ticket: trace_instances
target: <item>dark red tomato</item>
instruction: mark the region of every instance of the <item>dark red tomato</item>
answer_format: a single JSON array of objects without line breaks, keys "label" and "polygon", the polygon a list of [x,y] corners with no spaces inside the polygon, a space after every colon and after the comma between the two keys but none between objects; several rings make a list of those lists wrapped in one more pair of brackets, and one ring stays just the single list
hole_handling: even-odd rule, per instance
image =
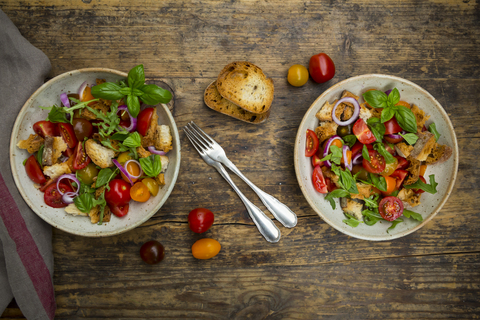
[{"label": "dark red tomato", "polygon": [[393,221],[400,217],[402,215],[404,207],[402,201],[398,198],[393,196],[389,196],[382,199],[379,204],[379,212],[383,219],[387,220],[388,221]]},{"label": "dark red tomato", "polygon": [[330,178],[325,178],[325,180],[327,187],[328,192],[331,192],[337,189],[338,188],[332,181]]},{"label": "dark red tomato", "polygon": [[398,169],[396,170],[389,176],[396,179],[396,189],[399,190],[400,190],[401,185],[402,185],[405,178],[408,174],[408,171],[402,169]]},{"label": "dark red tomato", "polygon": [[385,134],[394,134],[402,131],[403,130],[399,125],[395,117],[392,117],[392,118],[384,123],[386,129]]},{"label": "dark red tomato", "polygon": [[318,150],[319,145],[319,141],[317,136],[313,130],[307,129],[306,136],[306,144],[305,155],[306,157],[310,157],[314,155]]},{"label": "dark red tomato", "polygon": [[81,118],[74,118],[73,121],[73,127],[75,135],[78,141],[84,141],[84,138],[90,138],[93,132],[93,125],[88,120]]},{"label": "dark red tomato", "polygon": [[38,184],[42,184],[46,182],[46,179],[38,162],[36,159],[35,155],[32,154],[27,160],[25,164],[25,169],[27,174],[32,181]]},{"label": "dark red tomato", "polygon": [[383,172],[385,168],[386,164],[383,156],[378,153],[378,152],[374,150],[370,150],[368,151],[370,159],[370,162],[365,159],[363,159],[362,165],[368,172],[377,174]]},{"label": "dark red tomato", "polygon": [[310,75],[315,82],[319,83],[323,83],[328,81],[334,77],[335,73],[335,66],[333,61],[327,54],[323,53],[318,53],[320,54],[315,55],[310,58],[309,67],[309,71]]},{"label": "dark red tomato", "polygon": [[86,153],[83,142],[80,142],[75,149],[75,151],[73,159],[73,165],[72,165],[74,170],[80,170],[84,168],[89,164],[91,160]]},{"label": "dark red tomato", "polygon": [[115,215],[118,217],[122,217],[126,215],[128,213],[129,209],[129,205],[127,202],[127,204],[122,206],[118,206],[111,204],[109,204],[110,211]]},{"label": "dark red tomato", "polygon": [[311,157],[312,165],[314,167],[319,166],[323,166],[324,164],[324,163],[318,155],[318,152]]},{"label": "dark red tomato", "polygon": [[[62,201],[62,196],[60,193],[57,188],[57,183],[51,183],[46,189],[44,195],[44,200],[46,204],[50,206],[56,208],[60,208],[65,207],[68,205]],[[62,193],[69,192],[73,192],[73,189],[68,185],[61,182],[60,181],[59,186],[59,187]]]},{"label": "dark red tomato", "polygon": [[155,110],[154,108],[146,108],[139,113],[137,119],[137,131],[143,136],[145,136],[148,130],[153,114]]},{"label": "dark red tomato", "polygon": [[361,153],[363,148],[363,144],[358,141],[357,140],[351,149],[352,153],[352,158],[354,158],[357,154]]},{"label": "dark red tomato", "polygon": [[39,190],[42,192],[45,192],[48,187],[53,183],[56,183],[57,180],[55,179],[48,179],[40,188]]},{"label": "dark red tomato", "polygon": [[203,208],[196,208],[190,212],[188,216],[188,220],[189,226],[192,231],[196,233],[202,233],[207,231],[212,225],[214,221],[214,214],[210,210]]},{"label": "dark red tomato", "polygon": [[49,121],[37,121],[33,126],[33,128],[34,132],[44,138],[47,136],[59,136],[59,134],[57,124],[53,123]]},{"label": "dark red tomato", "polygon": [[367,125],[362,119],[358,119],[355,123],[352,130],[355,135],[361,144],[370,144],[376,141],[375,137]]},{"label": "dark red tomato", "polygon": [[58,129],[60,132],[60,134],[63,138],[68,147],[73,148],[77,145],[78,141],[75,135],[75,133],[73,127],[70,123],[58,123]]},{"label": "dark red tomato", "polygon": [[143,261],[147,263],[152,265],[160,262],[164,259],[165,253],[165,251],[163,245],[157,241],[153,240],[152,240],[143,244],[140,250],[140,255]]},{"label": "dark red tomato", "polygon": [[410,161],[398,155],[397,156],[393,156],[398,160],[398,164],[396,170],[401,169],[403,170],[408,168],[410,164]]},{"label": "dark red tomato", "polygon": [[64,156],[68,157],[72,156],[75,152],[75,148],[71,148],[67,147],[67,148],[63,153]]},{"label": "dark red tomato", "polygon": [[314,168],[314,169],[312,177],[312,180],[314,188],[320,193],[324,193],[324,194],[328,193],[327,185],[320,166],[318,166]]},{"label": "dark red tomato", "polygon": [[[420,193],[424,193],[425,191],[421,189],[412,189],[415,193],[420,194]],[[425,183],[426,183],[426,181],[424,177],[423,176],[419,176],[419,179]]]},{"label": "dark red tomato", "polygon": [[390,137],[385,135],[384,138],[387,142],[394,144],[398,143],[404,140],[404,138],[400,136],[398,137],[400,138],[396,138]]},{"label": "dark red tomato", "polygon": [[107,203],[111,205],[122,206],[128,204],[131,199],[130,192],[130,184],[126,182],[122,179],[112,179],[109,184],[110,190],[105,190],[105,199]]}]

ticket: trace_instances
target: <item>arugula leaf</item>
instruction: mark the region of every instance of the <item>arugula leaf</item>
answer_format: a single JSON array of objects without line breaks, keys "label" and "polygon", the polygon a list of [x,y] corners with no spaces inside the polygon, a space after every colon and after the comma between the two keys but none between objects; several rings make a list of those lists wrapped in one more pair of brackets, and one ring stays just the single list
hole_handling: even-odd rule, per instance
[{"label": "arugula leaf", "polygon": [[161,171],[161,163],[160,156],[158,155],[151,155],[151,156],[144,158],[140,158],[139,162],[140,162],[142,169],[147,176],[151,177],[155,177],[159,175]]},{"label": "arugula leaf", "polygon": [[364,221],[366,225],[371,226],[377,223],[378,221],[383,220],[384,220],[378,212],[378,209],[374,211],[370,210],[364,210],[363,209],[362,214],[364,217]]},{"label": "arugula leaf", "polygon": [[141,146],[141,138],[138,132],[135,132],[131,134],[123,141],[123,145],[130,148],[135,148]]},{"label": "arugula leaf", "polygon": [[136,118],[138,115],[140,111],[140,105],[138,97],[131,94],[130,93],[127,97],[127,106],[130,113],[132,117]]},{"label": "arugula leaf", "polygon": [[365,202],[366,207],[371,208],[378,208],[378,195],[376,196],[372,195],[372,196],[363,199]]},{"label": "arugula leaf", "polygon": [[363,159],[368,160],[366,161],[371,162],[370,157],[368,151],[368,147],[367,149],[366,145],[363,145],[362,151],[362,155]]},{"label": "arugula leaf", "polygon": [[388,105],[391,106],[395,106],[400,100],[400,94],[397,88],[394,88],[390,93],[388,96],[387,101]]},{"label": "arugula leaf", "polygon": [[418,137],[417,135],[412,133],[408,133],[404,135],[400,133],[397,133],[400,135],[405,139],[408,144],[413,145],[415,144],[418,139]]},{"label": "arugula leaf", "polygon": [[100,98],[108,100],[118,100],[124,97],[124,94],[120,93],[121,86],[111,82],[107,82],[94,86],[91,90],[91,94],[96,98]]},{"label": "arugula leaf", "polygon": [[120,143],[115,147],[112,145],[111,141],[107,139],[108,140],[103,140],[99,142],[104,146],[109,148],[115,151],[116,152],[124,152],[130,150],[129,148]]},{"label": "arugula leaf", "polygon": [[375,108],[385,108],[388,106],[387,103],[388,99],[387,95],[383,92],[378,90],[371,90],[373,91],[368,91],[363,94],[363,97],[366,102],[371,106]]},{"label": "arugula leaf", "polygon": [[387,190],[387,186],[385,178],[382,176],[378,176],[374,174],[370,173],[369,174],[369,179],[371,183],[380,190],[386,192]]},{"label": "arugula leaf", "polygon": [[143,85],[137,89],[141,90],[144,94],[140,96],[141,100],[148,105],[155,105],[161,103],[167,104],[172,98],[172,94],[167,90],[157,86],[153,84],[148,84],[150,85]]},{"label": "arugula leaf", "polygon": [[108,183],[115,177],[117,173],[117,169],[113,170],[109,168],[104,168],[102,169],[101,169],[97,177],[96,184],[95,182],[95,187],[98,188],[105,185],[108,187]]},{"label": "arugula leaf", "polygon": [[374,117],[367,119],[367,123],[369,128],[372,132],[376,138],[376,142],[381,142],[385,133],[386,129],[384,124],[382,123],[381,122],[379,118]]},{"label": "arugula leaf", "polygon": [[423,217],[419,214],[415,212],[405,209],[403,211],[403,215],[407,218],[411,218],[419,221],[423,221]]},{"label": "arugula leaf", "polygon": [[91,112],[95,114],[97,118],[98,118],[104,121],[102,122],[92,124],[99,128],[99,134],[103,137],[107,137],[111,135],[115,130],[118,130],[118,125],[121,119],[117,114],[118,108],[118,103],[113,102],[110,107],[110,111],[108,111],[106,115],[99,111],[92,108],[88,106],[86,108]]},{"label": "arugula leaf", "polygon": [[381,122],[383,123],[391,119],[395,114],[396,108],[394,107],[383,108],[381,115]]},{"label": "arugula leaf", "polygon": [[440,136],[441,136],[439,132],[437,131],[435,123],[433,123],[429,125],[428,131],[430,131],[433,135],[434,133],[435,139],[437,142]]},{"label": "arugula leaf", "polygon": [[352,148],[354,144],[355,144],[357,139],[355,135],[347,135],[342,138],[347,145],[351,148]]},{"label": "arugula leaf", "polygon": [[346,213],[345,212],[345,216],[349,219],[346,219],[342,220],[343,222],[352,227],[357,227],[361,222],[359,221],[354,217]]},{"label": "arugula leaf", "polygon": [[[42,161],[43,157],[44,145],[42,145],[37,152],[36,157],[36,159],[40,166],[43,171],[43,169]],[[25,166],[25,163],[24,164]]]},{"label": "arugula leaf", "polygon": [[436,183],[434,175],[430,175],[429,177],[430,181],[430,185],[425,183],[420,179],[419,179],[414,183],[410,185],[404,185],[405,190],[406,189],[419,189],[423,190],[432,194],[434,194],[437,192],[436,187],[439,183]]},{"label": "arugula leaf", "polygon": [[387,230],[388,233],[389,231],[394,229],[396,226],[398,224],[404,221],[402,220],[404,219],[398,218],[396,220],[392,221],[392,224]]},{"label": "arugula leaf", "polygon": [[144,85],[145,81],[144,66],[140,64],[131,69],[128,74],[128,79],[127,77],[128,84],[131,89],[136,89]]},{"label": "arugula leaf", "polygon": [[411,110],[403,106],[398,106],[398,108],[395,113],[395,117],[397,121],[401,128],[409,132],[416,133],[417,131],[417,125],[415,116]]},{"label": "arugula leaf", "polygon": [[351,194],[347,191],[343,189],[337,189],[329,193],[325,196],[325,200],[329,201],[333,209],[336,209],[336,205],[334,200],[333,198],[347,197]]},{"label": "arugula leaf", "polygon": [[378,151],[384,158],[386,162],[386,163],[390,164],[395,162],[396,161],[395,157],[390,154],[385,148],[385,147],[383,143],[378,143],[378,142],[374,144],[374,149]]}]

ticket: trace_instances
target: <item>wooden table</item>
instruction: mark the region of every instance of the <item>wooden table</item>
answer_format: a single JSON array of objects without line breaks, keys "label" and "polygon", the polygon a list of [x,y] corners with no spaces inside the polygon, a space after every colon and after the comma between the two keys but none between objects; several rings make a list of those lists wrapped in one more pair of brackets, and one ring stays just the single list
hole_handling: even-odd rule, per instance
[{"label": "wooden table", "polygon": [[[51,77],[73,69],[98,66],[127,71],[136,64],[144,63],[147,77],[166,82],[175,94],[173,114],[179,129],[192,119],[222,143],[231,159],[253,182],[291,207],[298,215],[298,226],[293,229],[281,228],[282,238],[278,244],[269,244],[262,239],[237,196],[222,178],[202,161],[181,132],[182,161],[180,174],[173,192],[159,212],[141,227],[118,236],[97,239],[83,238],[54,229],[53,245],[55,261],[54,280],[59,318],[287,319],[446,318],[467,319],[480,318],[480,168],[479,100],[480,93],[480,4],[475,0],[397,1],[210,1],[50,0],[0,0],[0,6],[30,42],[45,52],[52,62]],[[298,186],[293,165],[293,148],[298,125],[309,106],[328,87],[349,77],[368,73],[385,73],[409,79],[428,90],[443,105],[455,126],[460,152],[460,167],[454,192],[439,214],[420,231],[394,241],[371,242],[354,239],[335,230],[319,218],[306,202]],[[259,126],[246,124],[210,110],[203,104],[203,91],[225,65],[236,60],[248,60],[260,66],[275,82],[275,95],[270,120]],[[286,82],[287,69],[293,64],[308,65],[310,55],[327,52],[336,63],[336,76],[323,85],[309,81],[304,87],[294,88]],[[215,224],[205,235],[194,235],[188,230],[187,215],[195,207],[207,207],[216,214]],[[138,258],[140,245],[151,238],[163,243],[167,251],[165,260],[157,266],[146,265]],[[216,238],[223,246],[217,258],[203,261],[193,259],[190,248],[194,241],[204,237]],[[247,186],[234,177],[242,191],[259,206],[260,202]],[[6,318],[22,317],[13,303],[2,315]]]}]

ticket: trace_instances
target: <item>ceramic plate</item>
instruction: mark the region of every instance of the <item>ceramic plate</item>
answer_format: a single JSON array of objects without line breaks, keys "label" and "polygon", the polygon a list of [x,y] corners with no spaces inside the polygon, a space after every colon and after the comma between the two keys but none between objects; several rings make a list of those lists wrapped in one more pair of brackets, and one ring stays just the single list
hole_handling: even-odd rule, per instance
[{"label": "ceramic plate", "polygon": [[17,117],[11,137],[10,146],[10,160],[13,176],[18,189],[26,202],[34,212],[51,225],[64,231],[74,234],[91,237],[99,237],[115,235],[132,229],[144,223],[160,209],[172,191],[178,175],[180,164],[180,142],[177,127],[171,114],[166,105],[157,105],[157,111],[159,118],[159,123],[168,125],[171,129],[173,140],[173,150],[168,153],[169,159],[169,165],[165,175],[166,184],[155,197],[151,197],[149,201],[142,203],[131,201],[129,213],[121,218],[112,215],[110,222],[100,225],[91,223],[89,218],[73,216],[66,213],[63,208],[57,209],[47,206],[44,201],[42,192],[37,189],[27,175],[22,162],[29,156],[28,152],[15,147],[18,141],[27,139],[30,134],[34,133],[32,127],[35,122],[46,119],[48,112],[37,107],[40,106],[51,106],[55,104],[60,105],[59,95],[63,92],[70,93],[76,93],[81,85],[85,80],[89,84],[94,84],[97,78],[105,79],[110,82],[115,82],[120,79],[126,79],[128,74],[114,70],[102,68],[88,68],[64,73],[47,82],[34,93],[27,101]]},{"label": "ceramic plate", "polygon": [[[451,122],[446,112],[436,99],[421,87],[407,80],[389,75],[370,74],[349,78],[331,87],[315,100],[306,113],[299,127],[296,138],[294,156],[296,175],[301,189],[306,199],[311,206],[323,220],[339,231],[356,238],[375,241],[395,239],[411,233],[419,229],[427,223],[439,212],[451,193],[455,182],[458,165],[458,148],[455,133]],[[425,176],[427,180],[429,175],[434,174],[438,185],[436,194],[424,193],[421,198],[421,204],[412,209],[408,206],[405,207],[421,214],[424,220],[420,222],[410,219],[404,219],[405,222],[399,224],[387,234],[387,228],[391,226],[391,222],[381,221],[373,226],[368,226],[362,223],[356,228],[351,227],[342,222],[345,217],[336,198],[337,207],[334,211],[329,203],[324,199],[324,195],[319,193],[314,189],[311,178],[313,171],[310,158],[305,157],[306,129],[315,130],[319,122],[315,115],[326,101],[332,102],[340,97],[343,90],[347,90],[360,97],[367,89],[378,89],[384,91],[394,88],[398,88],[402,100],[420,107],[431,118],[426,122],[427,126],[434,121],[441,136],[438,142],[452,147],[453,153],[449,160],[441,164],[436,164],[428,166]],[[359,102],[364,102],[362,97]]]}]

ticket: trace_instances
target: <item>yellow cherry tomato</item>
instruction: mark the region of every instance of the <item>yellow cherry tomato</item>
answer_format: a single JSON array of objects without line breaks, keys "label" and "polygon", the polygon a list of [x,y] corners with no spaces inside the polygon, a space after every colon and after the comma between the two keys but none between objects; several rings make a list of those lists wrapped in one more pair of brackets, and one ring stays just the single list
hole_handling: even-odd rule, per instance
[{"label": "yellow cherry tomato", "polygon": [[145,178],[147,179],[143,179],[142,182],[144,184],[147,186],[150,192],[153,196],[155,196],[157,195],[159,190],[159,186],[157,182],[154,179],[150,178]]},{"label": "yellow cherry tomato", "polygon": [[381,173],[380,174],[384,176],[390,176],[396,169],[398,165],[398,161],[395,157],[393,163],[387,163],[383,172]]},{"label": "yellow cherry tomato", "polygon": [[123,152],[118,156],[117,161],[121,164],[123,164],[129,160],[135,159],[130,155],[130,152]]},{"label": "yellow cherry tomato", "polygon": [[[129,162],[125,168],[130,175],[137,176],[140,174],[140,168],[138,164],[134,162]],[[127,182],[130,182],[126,176],[122,173],[121,174],[122,178]],[[131,178],[132,182],[135,182],[139,179],[137,178]]]},{"label": "yellow cherry tomato", "polygon": [[289,83],[293,86],[299,87],[302,86],[308,81],[309,75],[307,68],[302,65],[295,64],[289,68],[288,73],[287,79]]},{"label": "yellow cherry tomato", "polygon": [[197,241],[193,244],[192,248],[192,252],[193,256],[197,259],[209,259],[214,257],[220,252],[221,248],[221,247],[220,243],[216,240],[209,238],[205,238]]},{"label": "yellow cherry tomato", "polygon": [[132,200],[139,202],[144,202],[148,201],[150,197],[150,193],[148,187],[144,184],[141,182],[136,182],[130,190],[130,195]]}]

